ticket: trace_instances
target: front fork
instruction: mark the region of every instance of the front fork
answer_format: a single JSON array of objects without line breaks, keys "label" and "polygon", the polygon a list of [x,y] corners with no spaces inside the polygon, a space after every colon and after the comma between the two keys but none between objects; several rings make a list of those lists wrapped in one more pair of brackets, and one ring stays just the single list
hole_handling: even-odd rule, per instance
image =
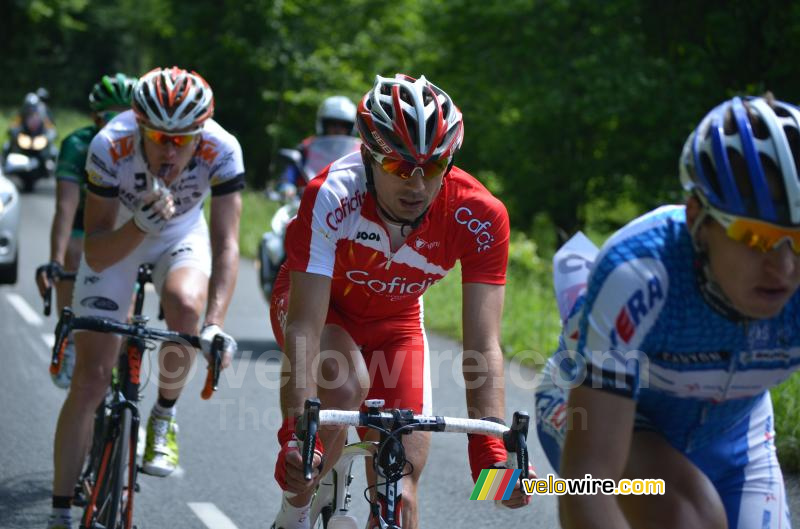
[{"label": "front fork", "polygon": [[406,461],[403,453],[402,442],[398,436],[389,436],[382,432],[379,446],[383,447],[373,459],[373,465],[378,479],[377,488],[377,501],[371,505],[371,515],[368,529],[398,529],[402,523],[402,479],[405,468]]}]

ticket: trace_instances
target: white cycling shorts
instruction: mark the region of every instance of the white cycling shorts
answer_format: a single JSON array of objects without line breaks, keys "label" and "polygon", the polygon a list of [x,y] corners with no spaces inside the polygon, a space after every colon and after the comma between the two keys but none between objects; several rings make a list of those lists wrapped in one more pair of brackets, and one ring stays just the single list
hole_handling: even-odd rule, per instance
[{"label": "white cycling shorts", "polygon": [[127,257],[98,273],[91,269],[86,262],[84,253],[78,271],[73,294],[72,307],[76,316],[95,316],[111,318],[121,321],[126,321],[135,287],[138,268],[141,264],[149,263],[153,265],[153,283],[160,297],[162,288],[169,272],[184,267],[189,267],[202,272],[209,278],[211,270],[211,253],[208,229],[204,217],[186,233],[172,234],[167,233],[156,236],[147,236],[141,244]]}]

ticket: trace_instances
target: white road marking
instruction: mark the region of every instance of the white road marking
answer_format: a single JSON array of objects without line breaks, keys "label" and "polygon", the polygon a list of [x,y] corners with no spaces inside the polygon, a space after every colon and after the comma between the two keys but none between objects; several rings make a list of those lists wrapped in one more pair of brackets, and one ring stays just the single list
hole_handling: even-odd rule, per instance
[{"label": "white road marking", "polygon": [[16,293],[9,292],[6,293],[6,297],[11,305],[15,308],[19,315],[29,324],[35,326],[41,326],[44,322],[37,312],[33,310],[23,297]]},{"label": "white road marking", "polygon": [[37,355],[45,361],[45,363],[49,364],[52,358],[52,349],[54,345],[55,341],[55,337],[53,333],[42,333],[41,336],[42,340],[46,346],[44,350],[39,346],[33,348],[37,351]]},{"label": "white road marking", "polygon": [[220,510],[213,503],[203,502],[189,502],[188,505],[199,519],[210,529],[237,529],[237,526]]},{"label": "white road marking", "polygon": [[55,344],[55,335],[52,333],[42,333],[41,337],[48,349],[52,350]]}]

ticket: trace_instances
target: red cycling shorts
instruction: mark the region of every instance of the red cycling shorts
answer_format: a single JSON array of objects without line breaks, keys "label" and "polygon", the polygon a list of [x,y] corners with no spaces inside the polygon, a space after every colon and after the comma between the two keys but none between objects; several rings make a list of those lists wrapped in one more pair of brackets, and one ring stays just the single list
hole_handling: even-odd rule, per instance
[{"label": "red cycling shorts", "polygon": [[[422,301],[420,297],[419,311],[411,315],[398,315],[389,319],[366,322],[354,321],[340,312],[331,303],[326,318],[326,325],[337,325],[346,331],[361,350],[370,378],[370,388],[367,399],[384,399],[386,408],[412,409],[416,413],[431,414],[431,383],[428,344],[423,324]],[[289,276],[285,273],[280,275],[274,286],[270,307],[271,325],[278,344],[284,348],[284,326],[286,321],[289,293]]]}]

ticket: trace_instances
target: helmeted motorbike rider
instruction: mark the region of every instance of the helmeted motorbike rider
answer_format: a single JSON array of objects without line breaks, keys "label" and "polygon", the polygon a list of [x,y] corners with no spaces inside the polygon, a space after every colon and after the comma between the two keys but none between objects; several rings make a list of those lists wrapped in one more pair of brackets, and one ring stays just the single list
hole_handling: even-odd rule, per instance
[{"label": "helmeted motorbike rider", "polygon": [[[21,152],[27,155],[35,156],[39,162],[39,166],[45,169],[47,175],[51,174],[55,167],[55,162],[57,155],[57,148],[55,144],[57,132],[46,104],[35,92],[26,94],[17,116],[10,123],[7,135],[8,139],[3,146],[2,156],[5,161],[11,152]],[[34,144],[26,145],[20,142],[20,133],[30,138],[45,137],[47,141],[43,148],[38,147]],[[26,188],[32,187],[26,183]]]},{"label": "helmeted motorbike rider", "polygon": [[[26,95],[20,108],[18,116],[10,123],[8,137],[11,139],[15,138],[19,132],[23,132],[29,135],[34,136],[43,134],[47,136],[50,141],[47,151],[43,153],[54,159],[57,155],[57,151],[53,141],[56,136],[56,129],[46,104],[36,93],[31,92]],[[4,157],[10,149],[12,144],[8,142],[4,147]]]},{"label": "helmeted motorbike rider", "polygon": [[326,166],[335,160],[357,150],[360,145],[360,140],[354,136],[356,113],[356,106],[349,98],[340,95],[326,98],[318,108],[315,127],[316,135],[308,137],[296,147],[295,152],[288,150],[290,154],[295,155],[299,152],[299,160],[293,158],[285,170],[277,187],[278,197],[284,204],[275,214],[270,222],[272,230],[263,234],[259,249],[259,280],[265,299],[269,303],[274,281],[285,258],[284,243],[285,228],[291,218],[296,214],[302,192],[309,180]]},{"label": "helmeted motorbike rider", "polygon": [[[304,139],[296,148],[302,155],[302,165],[305,164],[310,145],[319,137],[333,135],[353,135],[356,117],[356,105],[346,96],[338,95],[326,98],[320,105],[317,112],[315,127],[316,135]],[[298,168],[290,164],[282,174],[278,190],[281,195],[285,196],[295,190],[300,194],[307,183],[306,175],[301,172]]]}]

